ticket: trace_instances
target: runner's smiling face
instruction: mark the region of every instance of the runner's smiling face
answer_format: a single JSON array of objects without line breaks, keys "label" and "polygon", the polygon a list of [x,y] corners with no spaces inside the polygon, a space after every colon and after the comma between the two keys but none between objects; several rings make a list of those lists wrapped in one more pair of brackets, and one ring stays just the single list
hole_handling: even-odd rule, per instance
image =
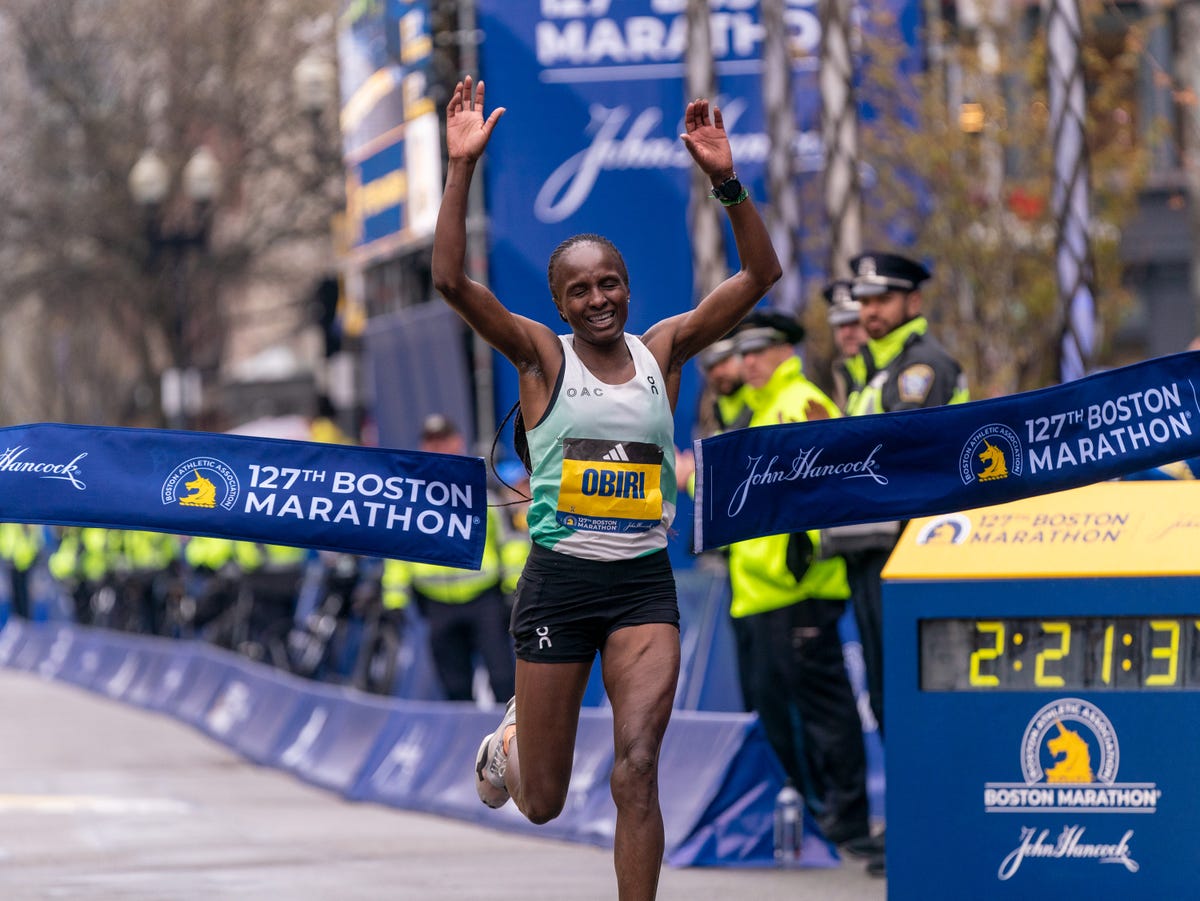
[{"label": "runner's smiling face", "polygon": [[554,302],[560,314],[567,322],[576,336],[591,343],[606,343],[622,335],[628,318],[629,289],[619,258],[608,247],[588,242],[576,245],[565,251],[555,267]]}]

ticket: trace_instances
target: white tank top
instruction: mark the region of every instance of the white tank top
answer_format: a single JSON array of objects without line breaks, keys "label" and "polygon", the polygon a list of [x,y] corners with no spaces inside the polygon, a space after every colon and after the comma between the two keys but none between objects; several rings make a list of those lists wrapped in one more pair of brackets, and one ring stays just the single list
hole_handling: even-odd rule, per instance
[{"label": "white tank top", "polygon": [[630,559],[664,548],[676,508],[674,423],[664,381],[657,362],[639,338],[626,334],[625,339],[635,365],[634,378],[617,386],[597,380],[574,352],[572,335],[559,336],[564,350],[563,368],[545,416],[527,434],[533,471],[531,477],[532,501],[528,518],[532,538],[543,546],[563,553],[594,560]]}]

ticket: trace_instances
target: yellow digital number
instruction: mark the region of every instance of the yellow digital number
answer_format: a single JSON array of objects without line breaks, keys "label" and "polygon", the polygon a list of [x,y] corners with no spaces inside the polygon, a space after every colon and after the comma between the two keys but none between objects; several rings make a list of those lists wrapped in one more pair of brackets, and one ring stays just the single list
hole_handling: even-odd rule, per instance
[{"label": "yellow digital number", "polygon": [[1036,655],[1036,662],[1034,682],[1038,687],[1062,687],[1066,684],[1062,675],[1046,674],[1045,667],[1047,661],[1059,661],[1065,658],[1070,652],[1071,626],[1064,622],[1042,622],[1040,626],[1046,635],[1057,635],[1059,639],[1058,646],[1047,648]]},{"label": "yellow digital number", "polygon": [[1112,623],[1105,628],[1103,644],[1103,652],[1101,674],[1102,680],[1105,685],[1112,685],[1112,679],[1113,649],[1115,627]]},{"label": "yellow digital number", "polygon": [[1003,653],[1005,641],[1005,627],[1002,622],[994,621],[982,621],[976,623],[977,632],[983,635],[989,635],[993,638],[990,646],[982,647],[973,652],[970,657],[969,682],[971,686],[982,687],[995,687],[999,685],[999,677],[995,674],[981,672],[981,667],[984,663],[995,660]]},{"label": "yellow digital number", "polygon": [[1145,679],[1146,686],[1170,686],[1176,684],[1177,678],[1180,631],[1178,621],[1170,620],[1152,620],[1148,623],[1152,631],[1158,634],[1164,633],[1169,637],[1166,646],[1151,645],[1150,658],[1154,660],[1166,660],[1166,671],[1149,675]]}]

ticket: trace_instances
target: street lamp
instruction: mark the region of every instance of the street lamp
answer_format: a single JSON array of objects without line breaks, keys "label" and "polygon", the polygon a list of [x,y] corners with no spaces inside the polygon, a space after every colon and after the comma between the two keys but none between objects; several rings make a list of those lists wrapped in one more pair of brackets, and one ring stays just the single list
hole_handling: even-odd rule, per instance
[{"label": "street lamp", "polygon": [[293,86],[299,106],[314,119],[318,118],[333,102],[337,81],[337,74],[335,65],[322,55],[314,52],[304,55],[293,69]]},{"label": "street lamp", "polygon": [[169,267],[172,285],[171,308],[172,318],[171,351],[172,365],[163,373],[161,386],[162,408],[170,428],[185,428],[200,410],[202,398],[200,372],[190,364],[186,325],[188,309],[188,254],[207,247],[210,233],[212,204],[221,188],[221,165],[207,146],[200,146],[182,168],[183,193],[189,204],[187,214],[178,221],[168,218],[164,209],[171,187],[171,174],[168,166],[154,149],[146,148],[129,172],[128,184],[133,198],[143,210],[148,251],[147,270]]}]

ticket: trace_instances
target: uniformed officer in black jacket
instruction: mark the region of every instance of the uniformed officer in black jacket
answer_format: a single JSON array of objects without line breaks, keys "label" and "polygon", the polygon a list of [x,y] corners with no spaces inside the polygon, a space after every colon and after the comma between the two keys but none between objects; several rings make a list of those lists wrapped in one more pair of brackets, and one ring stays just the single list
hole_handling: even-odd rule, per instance
[{"label": "uniformed officer in black jacket", "polygon": [[[853,275],[851,293],[860,305],[860,319],[869,341],[860,351],[861,363],[857,374],[864,380],[847,401],[847,415],[858,416],[966,402],[969,396],[961,366],[928,331],[928,322],[922,313],[921,285],[932,277],[923,264],[898,254],[867,250],[850,260]],[[901,523],[880,523],[829,530],[826,553],[841,553],[846,559],[851,598],[862,646],[870,704],[882,737],[884,730],[881,572],[897,540]],[[883,873],[883,854],[869,862],[868,871]]]},{"label": "uniformed officer in black jacket", "polygon": [[852,294],[860,305],[860,320],[868,336],[867,346],[861,353],[865,367],[865,385],[849,401],[849,415],[896,411],[965,402],[969,397],[961,366],[928,331],[928,322],[922,314],[923,301],[920,286],[932,277],[930,271],[922,264],[901,255],[868,251],[850,260],[853,271]]},{"label": "uniformed officer in black jacket", "polygon": [[834,279],[825,285],[822,294],[828,305],[828,323],[833,335],[835,354],[831,367],[833,389],[830,396],[844,414],[851,392],[865,385],[864,364],[860,351],[868,339],[861,325],[861,304],[852,296],[853,283],[848,279]]}]

